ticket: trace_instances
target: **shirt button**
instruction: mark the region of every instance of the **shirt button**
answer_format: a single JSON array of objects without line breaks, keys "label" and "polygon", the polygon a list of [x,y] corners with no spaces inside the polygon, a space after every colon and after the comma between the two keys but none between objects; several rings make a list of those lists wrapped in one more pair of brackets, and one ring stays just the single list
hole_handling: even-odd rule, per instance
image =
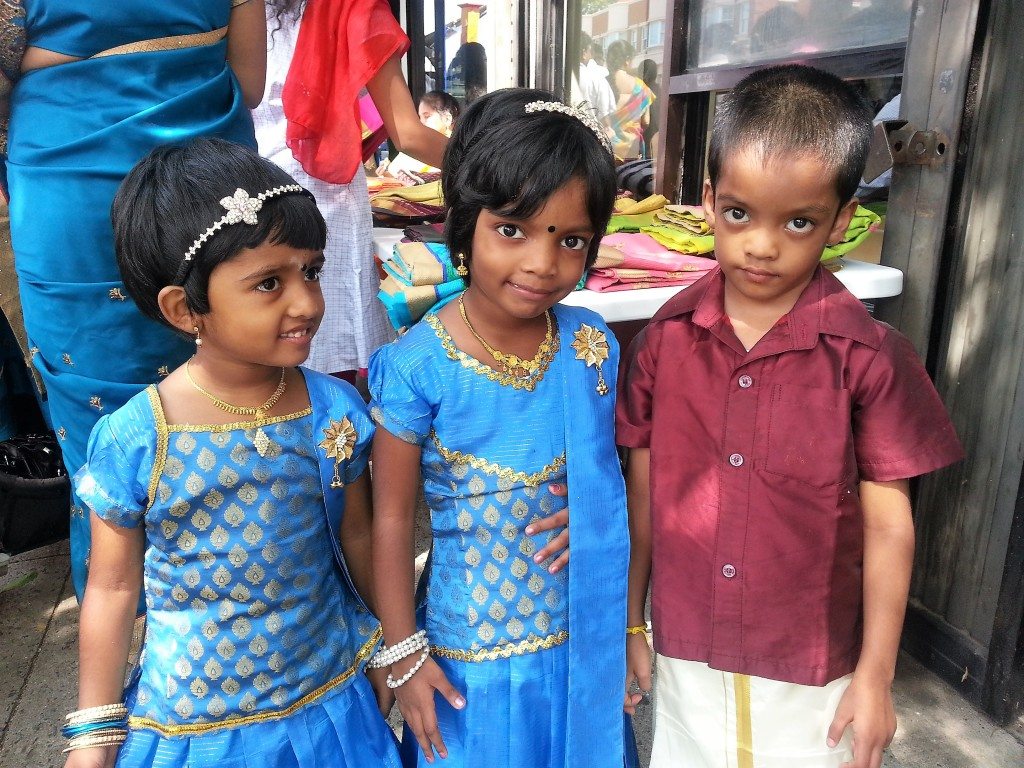
[{"label": "shirt button", "polygon": [[745,389],[751,387],[753,383],[753,379],[748,375],[743,375],[738,378],[738,383],[740,387]]},{"label": "shirt button", "polygon": [[737,572],[735,567],[731,564],[725,564],[722,568],[722,573],[725,578],[731,579],[735,577]]},{"label": "shirt button", "polygon": [[732,466],[736,467],[740,467],[744,462],[743,456],[737,453],[729,455],[729,462]]}]

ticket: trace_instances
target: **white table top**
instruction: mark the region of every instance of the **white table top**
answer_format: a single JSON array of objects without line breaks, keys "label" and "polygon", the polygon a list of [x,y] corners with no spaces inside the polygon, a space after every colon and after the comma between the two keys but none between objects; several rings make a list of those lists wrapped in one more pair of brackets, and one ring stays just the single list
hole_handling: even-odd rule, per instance
[{"label": "white table top", "polygon": [[[596,292],[588,290],[574,291],[561,302],[570,305],[587,307],[599,313],[607,323],[648,319],[674,295],[686,287],[670,286],[666,287],[607,292]],[[895,268],[843,258],[841,262],[844,267],[834,274],[859,300],[871,300],[901,295],[903,286],[903,273]],[[402,229],[374,228],[374,245],[378,257],[384,260],[391,258],[393,246],[403,238]]]}]

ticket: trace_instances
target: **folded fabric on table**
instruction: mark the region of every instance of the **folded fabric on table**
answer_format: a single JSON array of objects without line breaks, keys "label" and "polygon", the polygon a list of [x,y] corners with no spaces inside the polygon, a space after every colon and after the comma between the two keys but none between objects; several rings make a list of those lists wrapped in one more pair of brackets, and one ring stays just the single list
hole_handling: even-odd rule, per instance
[{"label": "folded fabric on table", "polygon": [[462,278],[434,285],[410,286],[390,274],[381,283],[378,297],[384,305],[390,321],[395,329],[400,331],[409,327],[419,320],[429,310],[441,306],[465,289],[465,284]]},{"label": "folded fabric on table", "polygon": [[[595,268],[590,271],[586,281],[586,288],[598,292],[607,292],[671,286],[688,286],[700,279],[709,270],[691,271],[665,271],[617,268],[602,269]],[[710,262],[709,269],[715,262]]]},{"label": "folded fabric on table", "polygon": [[636,200],[628,197],[621,197],[616,199],[614,205],[614,214],[629,215],[634,215],[653,212],[665,207],[669,202],[667,198],[659,194],[654,194],[640,200]]},{"label": "folded fabric on table", "polygon": [[603,236],[595,266],[599,268],[610,268],[619,267],[633,269],[646,269],[658,271],[709,271],[716,263],[710,258],[682,253],[666,247],[648,233],[616,233]]},{"label": "folded fabric on table", "polygon": [[682,253],[695,255],[709,253],[714,250],[714,234],[698,235],[675,226],[659,223],[641,227],[641,232],[649,235],[661,244],[668,248]]},{"label": "folded fabric on table", "polygon": [[419,242],[438,243],[444,242],[444,223],[429,223],[425,224],[410,225],[404,228],[403,233],[408,240]]},{"label": "folded fabric on table", "polygon": [[394,245],[392,258],[382,263],[384,270],[390,275],[410,286],[434,285],[460,279],[451,261],[447,247],[444,243],[426,242],[402,242]]},{"label": "folded fabric on table", "polygon": [[435,205],[443,205],[442,200],[439,180],[428,183],[387,189],[371,196],[371,202],[376,203],[389,199],[400,199],[413,202]]},{"label": "folded fabric on table", "polygon": [[824,262],[837,258],[849,252],[858,246],[872,233],[879,229],[882,219],[877,213],[862,206],[858,206],[853,216],[842,241],[835,245],[826,246],[821,259]]},{"label": "folded fabric on table", "polygon": [[679,227],[698,235],[705,235],[712,231],[710,224],[706,220],[704,211],[701,206],[673,205],[667,205],[662,209],[656,212],[656,218],[658,222]]},{"label": "folded fabric on table", "polygon": [[655,224],[659,221],[656,216],[656,212],[652,211],[638,214],[619,214],[613,213],[606,228],[606,232],[610,234],[618,232],[639,232],[642,227]]}]

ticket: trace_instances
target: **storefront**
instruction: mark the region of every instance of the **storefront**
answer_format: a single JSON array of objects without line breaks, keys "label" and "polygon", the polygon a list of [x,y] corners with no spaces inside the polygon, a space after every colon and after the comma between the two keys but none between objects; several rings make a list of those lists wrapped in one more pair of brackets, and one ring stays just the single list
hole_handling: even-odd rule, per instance
[{"label": "storefront", "polygon": [[1024,248],[1020,240],[1024,214],[1018,194],[1024,180],[1024,145],[1019,128],[1024,88],[1024,58],[1013,0],[967,0],[957,3],[893,0],[547,0],[462,4],[456,19],[440,0],[393,0],[414,42],[408,68],[415,95],[443,83],[451,90],[472,85],[470,58],[455,63],[451,46],[485,49],[486,90],[511,85],[533,85],[569,95],[584,32],[605,50],[620,40],[629,52],[628,66],[652,73],[657,100],[653,113],[659,139],[650,144],[658,190],[675,202],[699,203],[709,126],[718,96],[753,68],[770,63],[805,61],[859,83],[884,118],[899,120],[877,131],[874,162],[895,161],[890,175],[863,192],[889,201],[880,262],[903,271],[901,294],[877,301],[874,313],[910,337],[928,365],[962,438],[969,459],[917,483],[913,489],[919,538],[904,647],[1002,724],[1019,716],[1024,700],[1024,437]]}]

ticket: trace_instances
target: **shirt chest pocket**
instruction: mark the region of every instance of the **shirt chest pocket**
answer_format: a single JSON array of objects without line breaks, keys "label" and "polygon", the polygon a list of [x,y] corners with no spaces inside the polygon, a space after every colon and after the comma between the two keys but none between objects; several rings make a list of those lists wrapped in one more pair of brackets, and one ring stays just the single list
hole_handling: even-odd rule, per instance
[{"label": "shirt chest pocket", "polygon": [[793,385],[774,385],[771,394],[766,458],[763,465],[766,472],[797,480],[817,488],[822,488],[844,482],[855,465],[852,447],[850,394],[849,390],[816,388]]}]

